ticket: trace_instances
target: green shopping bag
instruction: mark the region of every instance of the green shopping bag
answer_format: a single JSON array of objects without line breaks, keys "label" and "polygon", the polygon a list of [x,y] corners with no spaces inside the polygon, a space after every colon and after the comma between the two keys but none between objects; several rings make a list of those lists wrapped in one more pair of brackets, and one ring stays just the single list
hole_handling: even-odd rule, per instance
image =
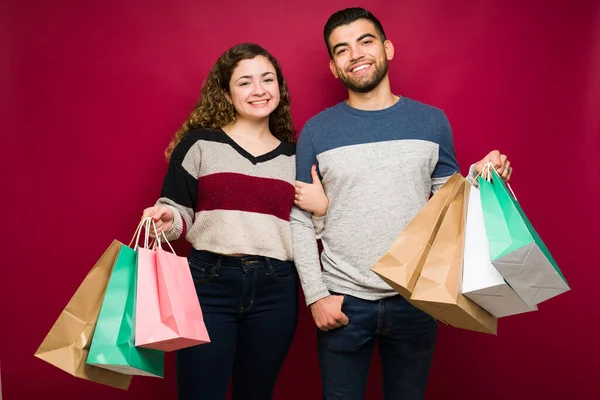
[{"label": "green shopping bag", "polygon": [[564,277],[546,246],[517,201],[493,167],[487,166],[483,173],[491,179],[486,180],[482,176],[478,176],[485,228],[489,244],[491,262],[512,288],[519,295],[526,305],[530,307],[570,290]]},{"label": "green shopping bag", "polygon": [[93,365],[125,374],[164,377],[164,352],[156,350],[135,347],[135,309],[137,266],[137,252],[121,243],[120,250],[107,286],[87,360],[87,364]]}]

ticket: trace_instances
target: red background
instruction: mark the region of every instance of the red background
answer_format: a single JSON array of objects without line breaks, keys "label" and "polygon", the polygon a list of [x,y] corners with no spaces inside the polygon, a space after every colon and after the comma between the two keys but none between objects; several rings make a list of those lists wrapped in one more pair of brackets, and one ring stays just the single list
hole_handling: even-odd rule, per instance
[{"label": "red background", "polygon": [[[241,41],[255,41],[270,50],[281,62],[292,93],[294,118],[299,130],[311,115],[345,98],[345,88],[330,75],[321,27],[332,12],[357,3],[344,1],[171,1],[59,1],[5,0],[0,3],[0,76],[3,164],[1,205],[4,249],[2,258],[0,354],[2,385],[5,400],[39,398],[53,394],[62,399],[175,398],[173,355],[168,356],[165,380],[136,377],[128,393],[77,379],[32,356],[83,277],[113,238],[128,242],[143,209],[157,198],[166,166],[162,151],[195,102],[201,84],[215,59],[227,48]],[[508,154],[515,169],[512,188],[563,271],[573,291],[542,304],[538,312],[501,319],[498,337],[445,327],[441,328],[427,395],[427,399],[587,399],[595,396],[600,388],[598,360],[600,353],[598,300],[592,297],[599,285],[597,248],[600,132],[600,5],[599,1],[466,1],[370,1],[364,4],[380,18],[397,51],[389,69],[394,92],[445,109],[453,127],[458,158],[463,170],[494,147]],[[314,329],[308,310],[302,306],[300,325],[276,388],[276,399],[316,399],[321,397]],[[374,358],[367,399],[381,399],[379,366]]]}]

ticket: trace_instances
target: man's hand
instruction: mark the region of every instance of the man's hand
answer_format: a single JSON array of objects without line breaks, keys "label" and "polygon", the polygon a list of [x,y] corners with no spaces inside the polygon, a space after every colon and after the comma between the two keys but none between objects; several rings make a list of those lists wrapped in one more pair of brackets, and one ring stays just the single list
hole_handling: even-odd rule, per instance
[{"label": "man's hand", "polygon": [[503,180],[508,183],[511,177],[512,173],[512,169],[506,155],[502,154],[497,150],[493,150],[482,159],[475,165],[475,169],[478,175],[488,163],[492,163],[496,171]]},{"label": "man's hand", "polygon": [[347,316],[341,311],[344,296],[334,295],[330,295],[311,304],[310,307],[314,321],[319,329],[325,331],[338,328],[347,325],[349,321]]}]

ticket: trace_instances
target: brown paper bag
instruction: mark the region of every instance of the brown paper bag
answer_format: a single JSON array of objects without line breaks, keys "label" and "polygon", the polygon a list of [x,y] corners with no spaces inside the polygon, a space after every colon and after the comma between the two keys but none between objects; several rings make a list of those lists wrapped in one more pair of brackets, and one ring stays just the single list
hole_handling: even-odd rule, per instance
[{"label": "brown paper bag", "polygon": [[380,277],[406,299],[409,300],[433,241],[451,201],[459,191],[463,189],[466,181],[460,174],[454,173],[449,179],[425,205],[400,234],[389,249],[370,269]]},{"label": "brown paper bag", "polygon": [[114,240],[85,278],[51,329],[35,354],[35,356],[77,377],[95,382],[122,389],[128,389],[132,376],[122,374],[86,364],[89,349],[108,281],[121,246],[121,242]]},{"label": "brown paper bag", "polygon": [[410,301],[414,305],[437,319],[455,327],[486,333],[497,334],[497,318],[466,297],[461,293],[464,238],[470,184],[465,184],[452,200],[438,230],[421,270],[420,275],[413,290]]}]

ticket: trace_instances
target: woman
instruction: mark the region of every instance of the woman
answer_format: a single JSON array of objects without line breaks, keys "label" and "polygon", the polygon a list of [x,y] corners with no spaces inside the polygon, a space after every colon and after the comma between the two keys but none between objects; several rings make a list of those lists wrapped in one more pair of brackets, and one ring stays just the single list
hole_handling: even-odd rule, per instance
[{"label": "woman", "polygon": [[[144,210],[144,217],[151,216],[155,219],[158,231],[163,230],[170,241],[183,236],[193,245],[189,262],[211,343],[179,350],[176,356],[179,399],[223,400],[231,377],[233,400],[271,399],[276,379],[292,340],[297,323],[298,281],[293,261],[289,217],[295,194],[295,134],[291,118],[289,92],[278,63],[266,50],[255,44],[240,44],[226,51],[217,61],[203,85],[200,98],[189,118],[175,135],[166,152],[170,164],[157,205]],[[314,185],[313,196],[298,204],[317,204],[309,211],[324,215],[328,201],[319,185]]]}]

